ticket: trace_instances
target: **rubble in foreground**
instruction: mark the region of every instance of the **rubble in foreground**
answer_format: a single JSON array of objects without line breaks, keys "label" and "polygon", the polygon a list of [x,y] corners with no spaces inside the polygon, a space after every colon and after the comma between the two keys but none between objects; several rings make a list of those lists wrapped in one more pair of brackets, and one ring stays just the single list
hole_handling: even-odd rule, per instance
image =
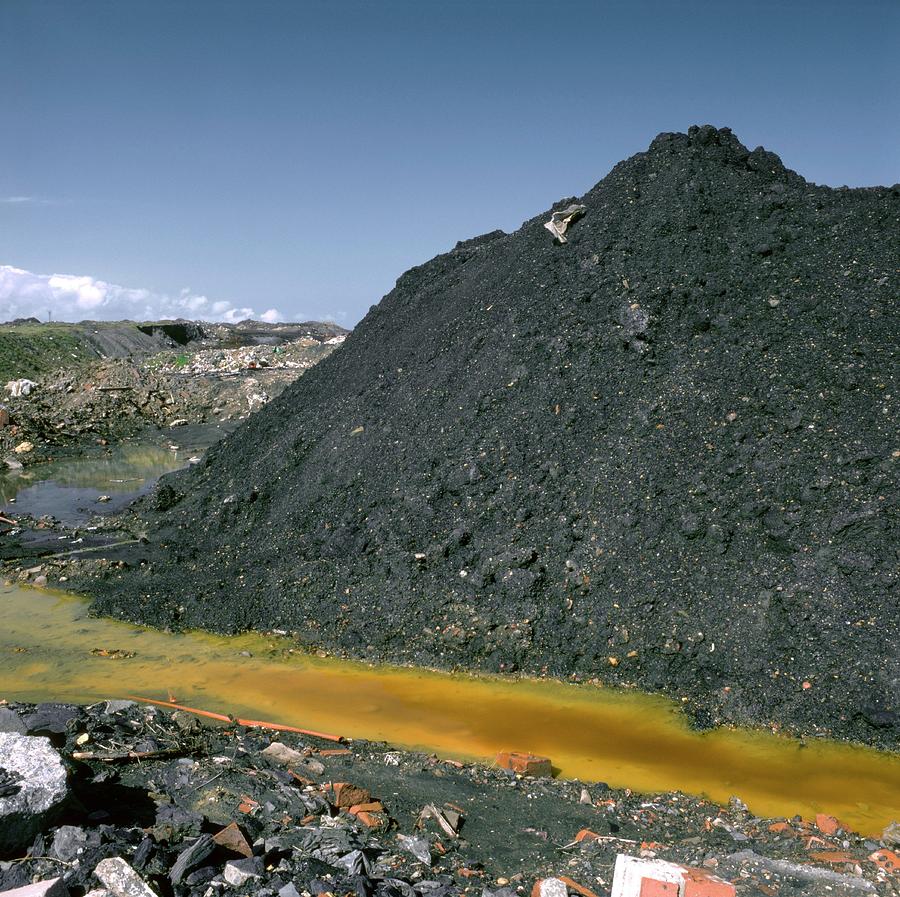
[{"label": "rubble in foreground", "polygon": [[[157,707],[117,699],[88,706],[8,704],[0,705],[0,731],[12,742],[46,752],[54,744],[68,770],[68,797],[35,837],[25,824],[22,839],[0,864],[0,893],[42,882],[22,894],[174,895],[178,897],[340,895],[360,897],[446,897],[464,893],[489,897],[605,897],[610,891],[618,855],[656,861],[647,868],[671,869],[686,866],[690,886],[661,885],[652,893],[689,893],[699,897],[900,894],[899,826],[888,826],[880,842],[845,831],[838,820],[822,814],[815,823],[755,818],[736,796],[727,808],[678,793],[641,795],[596,784],[525,777],[510,769],[465,763],[361,741],[352,742],[228,722],[210,726],[177,705]],[[1,756],[0,827],[12,839],[8,810],[29,783],[18,774],[12,750]],[[616,895],[632,895],[620,881]]]}]

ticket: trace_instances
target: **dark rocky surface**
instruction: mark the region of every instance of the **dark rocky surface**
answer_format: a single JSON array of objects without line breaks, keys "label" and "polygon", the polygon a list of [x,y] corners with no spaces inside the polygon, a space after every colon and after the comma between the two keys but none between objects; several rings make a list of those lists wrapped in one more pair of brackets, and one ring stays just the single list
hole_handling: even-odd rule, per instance
[{"label": "dark rocky surface", "polygon": [[[61,876],[61,893],[78,897],[103,884],[132,881],[132,893],[199,897],[230,893],[290,897],[296,894],[368,897],[446,897],[465,893],[490,897],[526,897],[536,879],[567,876],[561,895],[575,897],[579,886],[600,897],[608,895],[617,853],[662,859],[703,869],[733,883],[737,897],[877,894],[894,897],[899,893],[895,826],[878,839],[861,838],[827,815],[813,823],[755,818],[736,797],[725,807],[678,793],[642,795],[594,784],[521,777],[502,769],[447,760],[364,741],[341,744],[296,734],[232,725],[206,726],[184,711],[138,705],[128,701],[104,701],[89,707],[11,704],[4,708],[32,732],[40,731],[52,739],[67,765],[70,797],[62,816],[42,828],[29,846],[0,858],[0,891]],[[34,728],[36,721],[66,718],[65,730]],[[347,804],[367,796],[370,810]]]},{"label": "dark rocky surface", "polygon": [[96,598],[96,612],[171,627],[294,629],[308,642],[357,656],[635,684],[681,697],[701,726],[724,722],[781,726],[800,733],[829,734],[896,749],[900,741],[897,567],[896,315],[900,189],[833,189],[810,184],[762,147],[750,152],[728,131],[707,126],[660,136],[579,199],[587,209],[559,245],[543,226],[549,212],[529,220],[514,234],[488,233],[405,273],[338,350],[207,454],[195,470],[165,478],[155,495],[141,504],[134,526],[151,538],[131,567],[75,583]]}]

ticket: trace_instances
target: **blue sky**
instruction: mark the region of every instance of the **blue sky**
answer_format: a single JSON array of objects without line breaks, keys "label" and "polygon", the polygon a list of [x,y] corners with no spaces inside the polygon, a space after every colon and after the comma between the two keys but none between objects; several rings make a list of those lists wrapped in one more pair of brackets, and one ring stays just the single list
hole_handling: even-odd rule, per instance
[{"label": "blue sky", "polygon": [[468,237],[499,227],[511,230],[561,197],[583,193],[621,159],[644,149],[657,133],[709,122],[730,128],[751,148],[762,143],[808,179],[837,186],[900,182],[900,1],[850,0],[555,2],[460,0],[393,2],[216,0],[0,0],[0,267],[0,320],[25,312],[74,318],[187,313],[218,318],[272,310],[271,317],[329,317],[353,325],[402,272]]}]

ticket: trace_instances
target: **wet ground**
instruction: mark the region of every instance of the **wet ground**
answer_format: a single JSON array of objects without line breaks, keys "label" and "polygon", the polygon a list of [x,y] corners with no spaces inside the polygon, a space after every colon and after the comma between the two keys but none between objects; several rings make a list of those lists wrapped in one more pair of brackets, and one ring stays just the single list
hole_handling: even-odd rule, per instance
[{"label": "wet ground", "polygon": [[900,756],[828,741],[797,741],[762,732],[722,729],[700,733],[689,728],[686,718],[672,702],[636,692],[535,680],[447,674],[423,670],[361,664],[303,654],[291,638],[253,634],[231,637],[200,633],[169,633],[88,615],[88,603],[73,596],[7,586],[0,591],[0,698],[31,701],[64,700],[76,702],[135,695],[164,701],[174,696],[183,704],[254,719],[266,719],[356,738],[376,739],[453,758],[491,760],[500,750],[523,750],[551,757],[558,775],[646,792],[678,790],[724,802],[736,794],[757,814],[771,816],[833,814],[863,833],[877,834],[895,817],[900,806]]},{"label": "wet ground", "polygon": [[[111,515],[122,510],[136,498],[151,490],[160,476],[181,468],[202,456],[207,447],[233,428],[233,424],[191,425],[167,431],[148,431],[138,440],[126,440],[114,446],[94,446],[78,457],[66,457],[18,470],[0,470],[0,516],[16,519],[22,516],[37,518],[51,516],[71,526],[83,525],[95,515]],[[109,501],[99,501],[104,495]]]},{"label": "wet ground", "polygon": [[[0,884],[7,886],[64,872],[73,895],[90,888],[93,868],[102,857],[125,857],[163,893],[199,894],[221,875],[228,854],[215,854],[191,874],[191,881],[174,887],[166,872],[176,859],[219,828],[235,820],[246,834],[271,892],[291,879],[310,893],[351,888],[380,897],[434,897],[469,892],[510,897],[527,892],[535,877],[567,873],[604,895],[617,852],[637,853],[710,868],[736,883],[738,895],[896,893],[895,875],[878,864],[888,844],[881,834],[900,808],[900,756],[819,740],[802,742],[755,731],[692,731],[676,703],[631,691],[505,677],[460,675],[357,663],[308,654],[291,636],[274,633],[227,637],[201,633],[169,633],[91,616],[83,598],[8,584],[0,588],[0,701],[87,701],[136,696],[335,733],[355,740],[350,753],[329,754],[330,743],[251,730],[196,729],[174,708],[112,711],[70,708],[71,721],[51,735],[69,756],[103,756],[150,747],[151,757],[113,769],[104,759],[76,763],[75,804],[64,819],[76,829],[48,829],[29,850],[34,859],[0,864]],[[64,524],[31,531],[37,554],[56,542],[65,554],[127,536],[93,513],[114,510],[151,488],[157,477],[190,461],[218,434],[188,427],[107,451],[33,467],[24,475],[0,479],[4,516],[52,516]],[[506,748],[550,755],[558,780],[520,780],[503,770],[477,765]],[[336,805],[328,781],[347,779],[385,801],[386,812],[370,814],[375,829]],[[448,839],[432,824],[413,827],[419,812],[430,804],[464,809],[463,840]],[[275,769],[260,753],[274,736],[307,754],[301,781]],[[353,879],[348,857],[358,845],[379,861]],[[431,850],[432,866],[420,865],[403,846],[422,837]],[[819,813],[835,815],[846,829],[831,837],[810,822]],[[261,893],[262,880],[252,879],[238,892]],[[66,851],[72,839],[83,845],[74,864]],[[573,843],[581,827],[601,838]]]}]

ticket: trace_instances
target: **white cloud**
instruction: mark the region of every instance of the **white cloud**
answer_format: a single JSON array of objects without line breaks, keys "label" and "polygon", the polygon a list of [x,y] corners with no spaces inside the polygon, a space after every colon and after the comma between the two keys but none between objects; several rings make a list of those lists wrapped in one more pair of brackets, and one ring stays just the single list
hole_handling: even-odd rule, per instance
[{"label": "white cloud", "polygon": [[251,307],[236,307],[226,301],[214,300],[185,288],[175,297],[139,288],[130,288],[96,279],[90,276],[63,274],[43,275],[6,265],[0,265],[0,321],[21,317],[37,317],[44,321],[49,310],[55,320],[152,320],[181,317],[233,323],[248,318],[255,318],[269,322],[284,320],[283,315],[276,309],[269,309],[258,315]]},{"label": "white cloud", "polygon": [[54,201],[36,197],[21,195],[11,195],[13,196],[0,197],[0,204],[17,205],[53,205]]}]

